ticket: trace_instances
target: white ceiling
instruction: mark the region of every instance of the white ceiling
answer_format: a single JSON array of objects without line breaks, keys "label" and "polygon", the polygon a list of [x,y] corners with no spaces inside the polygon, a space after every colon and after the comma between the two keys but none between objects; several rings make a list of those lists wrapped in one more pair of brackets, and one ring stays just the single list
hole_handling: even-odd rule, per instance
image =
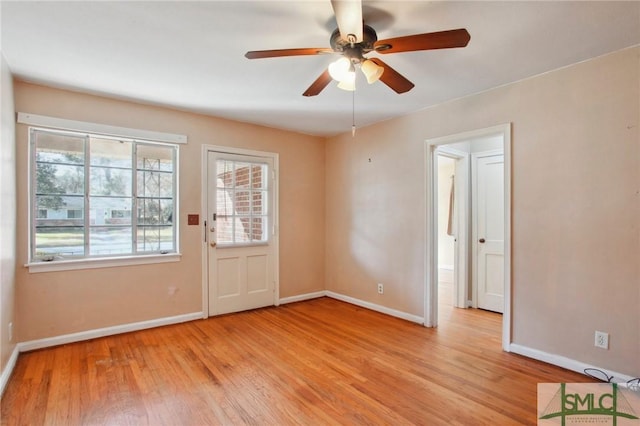
[{"label": "white ceiling", "polygon": [[[330,1],[159,1],[1,2],[1,48],[12,72],[23,80],[191,111],[315,135],[332,135],[352,129],[352,94],[330,84],[319,96],[306,98],[301,95],[335,57],[328,55],[248,60],[244,56],[245,51],[305,47],[329,47],[329,35],[336,26]],[[363,20],[377,31],[379,39],[465,27],[472,37],[466,48],[381,55],[384,61],[417,85],[412,91],[399,95],[380,82],[368,86],[362,77],[355,95],[356,124],[361,127],[522,79],[640,43],[640,1],[521,2],[449,1],[363,1]]]}]

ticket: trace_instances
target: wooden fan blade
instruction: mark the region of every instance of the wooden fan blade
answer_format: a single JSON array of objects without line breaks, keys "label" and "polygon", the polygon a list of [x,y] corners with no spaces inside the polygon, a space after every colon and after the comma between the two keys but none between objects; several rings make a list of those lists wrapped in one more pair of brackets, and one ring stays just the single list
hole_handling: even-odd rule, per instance
[{"label": "wooden fan blade", "polygon": [[250,51],[245,54],[245,57],[249,59],[256,59],[278,57],[296,56],[313,55],[317,55],[327,53],[333,53],[333,50],[329,48],[295,48],[293,49],[284,49],[270,50],[254,51]]},{"label": "wooden fan blade", "polygon": [[363,38],[362,0],[332,0],[331,3],[333,8],[340,34],[343,40],[348,41],[348,35],[353,34],[356,38],[356,43],[362,42]]},{"label": "wooden fan blade", "polygon": [[311,85],[302,95],[308,97],[318,95],[332,80],[332,79],[328,71],[329,70],[325,70]]},{"label": "wooden fan blade", "polygon": [[384,71],[380,77],[380,81],[384,83],[397,93],[399,94],[407,92],[412,89],[415,85],[395,70],[378,58],[371,58],[370,60],[377,64],[379,66],[383,67]]},{"label": "wooden fan blade", "polygon": [[383,54],[413,51],[441,49],[449,48],[464,47],[469,43],[470,36],[466,29],[451,30],[413,35],[393,38],[378,41],[373,45],[376,51]]}]

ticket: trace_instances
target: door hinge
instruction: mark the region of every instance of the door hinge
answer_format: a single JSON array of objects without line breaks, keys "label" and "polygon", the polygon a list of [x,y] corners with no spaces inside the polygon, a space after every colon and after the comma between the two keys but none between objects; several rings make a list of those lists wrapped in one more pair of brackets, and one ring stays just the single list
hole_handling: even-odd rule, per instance
[{"label": "door hinge", "polygon": [[208,221],[204,220],[204,241],[206,244],[207,240],[207,222]]}]

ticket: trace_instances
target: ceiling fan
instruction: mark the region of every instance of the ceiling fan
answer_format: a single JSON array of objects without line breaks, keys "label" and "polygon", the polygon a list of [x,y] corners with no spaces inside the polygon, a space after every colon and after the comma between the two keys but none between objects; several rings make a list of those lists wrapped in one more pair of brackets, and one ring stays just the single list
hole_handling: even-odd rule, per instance
[{"label": "ceiling fan", "polygon": [[249,59],[328,54],[338,54],[342,57],[330,65],[307,89],[302,96],[316,96],[334,79],[339,82],[338,87],[345,90],[355,90],[355,69],[357,65],[365,75],[369,84],[379,80],[398,93],[405,93],[413,88],[414,84],[384,62],[378,58],[367,58],[366,55],[372,52],[383,54],[451,48],[464,47],[469,43],[470,36],[466,29],[458,29],[405,36],[379,40],[374,29],[362,21],[362,0],[331,0],[338,27],[330,36],[330,48],[302,48],[250,51],[244,55]]}]

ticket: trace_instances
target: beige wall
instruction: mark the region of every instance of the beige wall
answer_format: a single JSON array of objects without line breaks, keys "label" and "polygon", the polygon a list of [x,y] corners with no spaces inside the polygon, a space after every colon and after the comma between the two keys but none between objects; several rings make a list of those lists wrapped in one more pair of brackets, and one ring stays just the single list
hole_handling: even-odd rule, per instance
[{"label": "beige wall", "polygon": [[[639,48],[632,48],[476,95],[443,104],[402,118],[359,129],[355,138],[348,134],[328,139],[326,151],[327,289],[422,317],[425,280],[425,140],[512,122],[512,221],[513,343],[636,376],[640,373],[640,200],[638,193],[640,181],[640,73]],[[594,348],[594,330],[610,332],[610,350]],[[385,282],[385,295],[376,294],[375,282]]]},{"label": "beige wall", "polygon": [[0,177],[0,371],[4,371],[8,361],[15,347],[15,339],[10,342],[8,333],[9,323],[14,322],[15,278],[16,246],[15,235],[16,204],[15,159],[15,124],[13,86],[12,77],[4,58],[0,51]]},{"label": "beige wall", "polygon": [[[17,331],[20,342],[111,326],[202,311],[201,227],[186,225],[187,213],[201,213],[201,148],[203,144],[230,146],[278,153],[280,162],[279,180],[280,200],[280,298],[324,289],[324,139],[173,110],[49,88],[22,82],[15,82],[16,111],[111,125],[183,134],[188,136],[188,145],[180,147],[180,245],[182,256],[181,262],[149,265],[44,273],[31,273],[23,266],[27,260],[27,193],[27,125],[17,125],[17,185],[18,189],[17,250]],[[172,296],[168,289],[172,285],[179,290]]]}]

